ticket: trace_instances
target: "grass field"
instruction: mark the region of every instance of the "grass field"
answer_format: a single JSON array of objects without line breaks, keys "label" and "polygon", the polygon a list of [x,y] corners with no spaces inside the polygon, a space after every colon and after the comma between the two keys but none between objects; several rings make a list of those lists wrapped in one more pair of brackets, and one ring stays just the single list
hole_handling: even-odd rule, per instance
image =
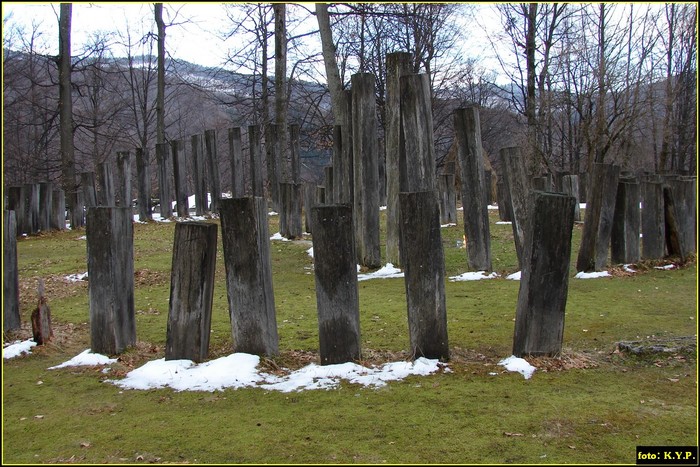
[{"label": "grass field", "polygon": [[[338,389],[284,393],[253,388],[212,392],[176,391],[169,389],[125,390],[104,381],[119,378],[148,361],[164,358],[174,223],[134,224],[135,294],[138,345],[124,352],[108,374],[99,367],[76,367],[48,370],[90,347],[87,281],[67,282],[66,275],[87,272],[85,230],[51,233],[18,239],[22,331],[4,338],[4,343],[31,338],[30,313],[36,305],[37,280],[44,279],[56,337],[48,345],[33,347],[31,354],[3,361],[3,464],[70,463],[313,463],[604,464],[635,463],[636,446],[697,445],[697,265],[695,259],[671,270],[656,269],[669,261],[634,264],[635,274],[611,264],[611,277],[584,280],[573,278],[582,225],[574,226],[571,267],[562,354],[555,358],[526,358],[537,370],[530,380],[497,364],[511,353],[518,282],[504,277],[518,270],[510,225],[497,224],[497,211],[490,211],[493,266],[500,278],[466,282],[445,281],[450,351],[449,371],[392,382],[378,390],[344,382]],[[273,281],[281,355],[261,363],[271,368],[297,369],[319,360],[313,261],[308,254],[311,236],[297,242],[271,241]],[[366,366],[407,359],[409,346],[404,281],[400,278],[359,281],[362,363]],[[219,238],[209,358],[230,355],[232,346],[222,249]],[[459,213],[460,225],[441,228],[447,277],[467,272],[466,251],[458,246],[464,232]],[[672,343],[687,337],[693,343],[691,350],[636,354],[618,350],[617,342]],[[278,232],[277,216],[270,216],[270,234]]]}]

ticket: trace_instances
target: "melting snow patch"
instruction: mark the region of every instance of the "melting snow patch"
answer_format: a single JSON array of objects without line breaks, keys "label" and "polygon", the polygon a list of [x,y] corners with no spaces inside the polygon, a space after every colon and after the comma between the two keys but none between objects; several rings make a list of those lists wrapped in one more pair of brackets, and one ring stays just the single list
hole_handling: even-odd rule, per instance
[{"label": "melting snow patch", "polygon": [[498,365],[504,366],[506,370],[511,371],[519,372],[523,375],[525,379],[530,379],[536,368],[528,363],[526,360],[511,355],[511,356],[507,358],[500,361]]},{"label": "melting snow patch", "polygon": [[498,277],[498,274],[494,272],[487,274],[483,271],[479,271],[477,272],[467,272],[457,276],[453,276],[449,278],[451,282],[462,281],[470,281],[486,279],[490,279]]},{"label": "melting snow patch", "polygon": [[506,277],[506,279],[511,280],[521,280],[521,271],[517,271],[517,272],[511,274]]},{"label": "melting snow patch", "polygon": [[607,277],[611,275],[606,271],[602,271],[600,272],[592,272],[588,273],[584,272],[578,272],[575,276],[575,278],[582,279],[590,279],[592,278]]},{"label": "melting snow patch", "polygon": [[291,241],[290,240],[282,236],[280,232],[276,232],[271,238],[270,236],[270,240]]},{"label": "melting snow patch", "polygon": [[72,366],[87,366],[108,365],[117,362],[117,359],[111,359],[106,356],[99,354],[95,354],[91,352],[91,349],[87,349],[80,354],[68,361],[58,365],[54,366],[48,368],[49,370]]},{"label": "melting snow patch", "polygon": [[3,358],[8,359],[16,357],[21,355],[24,353],[29,354],[31,353],[30,349],[37,345],[32,339],[24,341],[15,341],[9,344],[3,348]]},{"label": "melting snow patch", "polygon": [[399,269],[394,267],[393,263],[387,263],[385,266],[376,271],[372,273],[358,274],[358,281],[366,280],[371,279],[378,278],[382,279],[387,278],[399,278],[404,277],[404,273]]},{"label": "melting snow patch", "polygon": [[88,280],[88,272],[84,273],[71,274],[65,277],[66,280],[70,282],[75,282],[84,281]]}]

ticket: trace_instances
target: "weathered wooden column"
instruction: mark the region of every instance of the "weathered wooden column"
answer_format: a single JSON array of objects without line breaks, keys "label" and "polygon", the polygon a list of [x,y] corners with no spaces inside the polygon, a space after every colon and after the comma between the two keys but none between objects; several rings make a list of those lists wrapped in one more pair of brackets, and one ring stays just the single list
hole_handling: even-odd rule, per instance
[{"label": "weathered wooden column", "polygon": [[304,205],[303,209],[304,211],[304,218],[305,232],[312,233],[312,215],[311,211],[313,207],[317,206],[319,204],[317,200],[316,193],[316,185],[308,182],[303,184],[303,189]]},{"label": "weathered wooden column", "polygon": [[209,212],[218,212],[219,208],[219,200],[222,194],[221,189],[220,173],[217,146],[216,130],[213,129],[205,130],[206,165],[208,180],[208,184],[210,192],[211,202],[208,208]]},{"label": "weathered wooden column", "polygon": [[250,162],[251,190],[252,196],[257,197],[264,197],[264,184],[262,171],[263,167],[261,149],[261,143],[260,130],[258,125],[250,125],[248,128]]},{"label": "weathered wooden column", "polygon": [[156,156],[158,167],[159,199],[160,207],[160,214],[163,219],[167,219],[171,217],[172,213],[172,204],[173,200],[170,180],[172,167],[170,153],[170,145],[167,143],[156,143]]},{"label": "weathered wooden column", "polygon": [[4,210],[3,215],[4,219],[3,234],[3,333],[19,330],[21,327],[21,319],[19,301],[19,281],[17,255],[17,227],[15,211],[11,210]]},{"label": "weathered wooden column", "polygon": [[116,206],[115,197],[115,191],[113,175],[113,167],[111,163],[106,162],[97,164],[97,175],[98,197],[97,204],[101,206]]},{"label": "weathered wooden column", "polygon": [[525,240],[525,235],[529,220],[529,211],[531,207],[531,200],[532,190],[524,159],[518,147],[501,148],[499,153],[501,164],[501,178],[504,188],[507,193],[506,197],[507,207],[512,226],[519,266],[522,271],[522,259]]},{"label": "weathered wooden column", "polygon": [[376,117],[375,78],[371,73],[358,73],[351,76],[352,88],[352,115],[354,182],[354,216],[356,249],[358,264],[370,268],[377,268],[381,266],[380,234],[379,218],[377,125]]},{"label": "weathered wooden column", "polygon": [[642,181],[641,186],[642,209],[641,216],[642,246],[641,254],[643,259],[648,260],[660,259],[664,257],[666,248],[663,187],[660,177],[650,177]]},{"label": "weathered wooden column", "polygon": [[137,198],[139,221],[144,222],[152,220],[151,193],[150,167],[149,160],[149,153],[147,148],[136,148],[135,152],[137,172],[137,180],[138,194]]},{"label": "weathered wooden column", "polygon": [[493,203],[493,176],[491,170],[484,170],[484,187],[483,185],[484,190],[485,202],[487,206],[492,205]]},{"label": "weathered wooden column", "polygon": [[51,320],[51,311],[44,293],[44,283],[43,279],[39,279],[38,284],[38,300],[37,307],[31,312],[31,320],[33,339],[37,345],[46,345],[52,338],[54,334],[53,332]]},{"label": "weathered wooden column", "polygon": [[82,190],[77,190],[68,194],[70,201],[69,212],[70,210],[70,226],[71,230],[85,227],[86,220],[86,216],[84,200],[84,196]]},{"label": "weathered wooden column", "polygon": [[327,193],[325,204],[333,204],[333,197],[332,199],[334,189],[333,174],[333,166],[325,166],[324,169],[324,186],[326,190],[326,195]]},{"label": "weathered wooden column", "polygon": [[513,355],[520,357],[527,355],[537,355],[556,356],[561,352],[563,337],[565,310],[567,297],[575,198],[566,195],[536,191],[533,196],[534,204],[531,215],[531,228],[526,236],[516,314],[516,319],[513,343]]},{"label": "weathered wooden column", "polygon": [[444,255],[440,230],[439,211],[435,191],[401,192],[399,196],[400,218],[400,242],[404,267],[411,354],[414,359],[419,357],[448,359],[449,355],[444,278],[445,274]]},{"label": "weathered wooden column", "polygon": [[117,354],[136,343],[136,326],[134,304],[133,218],[131,207],[95,207],[88,210],[86,226],[89,303],[92,352],[110,355]]},{"label": "weathered wooden column", "polygon": [[345,116],[345,121],[341,124],[334,127],[333,169],[334,175],[333,199],[335,203],[352,205],[354,197],[354,154],[353,145],[352,90],[349,89],[344,91],[344,100],[342,108]]},{"label": "weathered wooden column", "polygon": [[81,182],[81,186],[85,203],[86,208],[94,207],[98,205],[97,198],[97,193],[95,185],[95,174],[92,172],[82,172],[80,175]]},{"label": "weathered wooden column", "polygon": [[398,268],[402,265],[399,242],[399,194],[400,190],[399,173],[401,120],[400,111],[400,77],[410,73],[412,54],[408,52],[395,52],[386,55],[386,75],[385,120],[386,183],[387,190],[386,229],[386,260]]},{"label": "weathered wooden column", "polygon": [[454,174],[438,174],[437,187],[440,210],[440,220],[441,224],[457,224],[456,195],[454,187],[455,183],[455,178]]},{"label": "weathered wooden column", "polygon": [[576,265],[577,271],[581,272],[600,271],[604,269],[607,263],[616,199],[617,188],[620,169],[618,165],[595,163],[593,169],[590,182],[589,197],[586,209],[580,247]]},{"label": "weathered wooden column", "polygon": [[280,198],[279,191],[280,175],[278,165],[278,159],[280,151],[277,135],[278,129],[277,124],[268,122],[265,126],[265,147],[268,189],[271,204],[273,211],[280,212]]},{"label": "weathered wooden column", "polygon": [[611,236],[611,261],[615,264],[627,264],[636,263],[640,258],[640,198],[640,187],[636,177],[620,177],[618,184]]},{"label": "weathered wooden column", "polygon": [[245,171],[244,156],[242,146],[242,136],[240,127],[232,127],[228,129],[228,134],[231,174],[231,189],[232,197],[235,198],[243,197],[245,194]]},{"label": "weathered wooden column", "polygon": [[175,197],[177,216],[181,218],[189,217],[189,201],[188,199],[186,161],[183,143],[181,140],[171,140],[171,147],[173,166]]},{"label": "weathered wooden column", "polygon": [[490,232],[483,159],[483,152],[480,128],[480,120],[478,108],[474,106],[454,110],[454,129],[458,147],[458,157],[461,169],[462,179],[462,197],[464,230],[466,238],[467,261],[470,269],[490,272],[492,268],[490,241]]},{"label": "weathered wooden column", "polygon": [[314,267],[319,333],[320,355],[322,365],[357,361],[361,357],[359,301],[357,278],[356,255],[354,249],[352,210],[350,205],[326,205],[312,208],[314,231],[313,241],[314,255]]},{"label": "weathered wooden column", "polygon": [[326,195],[326,190],[324,186],[316,186],[316,203],[319,204],[327,204],[326,201],[327,200]]},{"label": "weathered wooden column", "polygon": [[221,199],[220,216],[229,308],[231,322],[234,351],[262,355],[272,356],[278,353],[278,342],[269,241],[268,215],[265,199],[261,197],[248,197],[244,198]]},{"label": "weathered wooden column", "polygon": [[131,181],[132,175],[132,159],[130,151],[121,151],[117,153],[117,169],[119,184],[118,182],[116,193],[116,205],[126,207],[132,208]]},{"label": "weathered wooden column", "polygon": [[53,190],[52,201],[52,206],[50,224],[52,229],[65,230],[66,228],[66,211],[65,194],[62,189],[58,188]]},{"label": "weathered wooden column", "polygon": [[21,224],[22,220],[21,219],[24,214],[24,202],[22,188],[21,186],[11,186],[6,188],[7,198],[6,204],[3,210],[14,211],[15,213],[15,221],[18,235],[22,233]]},{"label": "weathered wooden column", "polygon": [[677,223],[679,242],[679,247],[681,251],[681,255],[684,259],[696,251],[696,236],[697,232],[696,213],[696,196],[697,190],[696,181],[696,177],[692,176],[666,177],[665,185],[669,187],[672,191],[675,211],[675,218]]},{"label": "weathered wooden column", "polygon": [[39,183],[39,208],[38,227],[39,231],[45,232],[51,230],[51,222],[50,218],[53,205],[53,184],[50,182]]},{"label": "weathered wooden column", "polygon": [[282,236],[291,240],[301,238],[303,233],[302,228],[302,200],[301,189],[302,185],[297,183],[279,183],[280,209],[280,223],[279,221],[280,233]]},{"label": "weathered wooden column", "polygon": [[210,336],[217,246],[217,224],[201,222],[177,222],[175,228],[172,261],[168,320],[165,353],[165,360],[187,359],[196,362],[203,362],[208,356]]},{"label": "weathered wooden column", "polygon": [[576,200],[574,208],[574,222],[581,222],[581,215],[579,197],[579,179],[578,175],[562,175],[561,180],[561,192],[570,196],[573,196]]},{"label": "weathered wooden column", "polygon": [[196,134],[191,136],[191,144],[192,176],[194,183],[195,213],[198,216],[203,216],[208,209],[206,176],[204,155],[203,150],[203,139],[201,134]]}]

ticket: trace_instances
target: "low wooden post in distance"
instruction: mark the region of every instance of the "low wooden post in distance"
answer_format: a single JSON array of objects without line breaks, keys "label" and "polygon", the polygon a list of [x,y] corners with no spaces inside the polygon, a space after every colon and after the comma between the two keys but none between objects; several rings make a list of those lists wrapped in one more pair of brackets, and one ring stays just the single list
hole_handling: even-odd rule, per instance
[{"label": "low wooden post in distance", "polygon": [[228,299],[234,351],[269,356],[277,355],[279,349],[272,278],[267,207],[264,197],[237,198],[221,199],[220,214]]},{"label": "low wooden post in distance", "polygon": [[538,355],[555,356],[561,352],[563,336],[565,309],[567,297],[575,198],[557,193],[545,193],[537,191],[534,194],[534,203],[529,231],[526,236],[526,242],[522,264],[522,273],[516,311],[516,319],[513,343],[513,355],[520,358],[524,355]]},{"label": "low wooden post in distance", "polygon": [[86,226],[90,321],[91,335],[91,349],[93,353],[117,354],[136,343],[136,331],[134,301],[133,220],[131,207],[96,207],[88,209]]},{"label": "low wooden post in distance", "polygon": [[177,222],[175,228],[172,262],[169,308],[165,354],[165,360],[187,359],[196,362],[203,362],[208,356],[210,335],[215,271],[218,227],[216,223],[194,222]]},{"label": "low wooden post in distance", "polygon": [[301,189],[302,185],[295,183],[279,183],[280,235],[291,240],[302,238],[302,220],[301,216],[302,206]]},{"label": "low wooden post in distance", "polygon": [[313,245],[314,249],[314,266],[319,332],[320,356],[322,365],[357,361],[361,355],[360,340],[359,305],[356,259],[354,248],[352,209],[350,205],[325,205],[312,208],[312,223],[314,227]]},{"label": "low wooden post in distance", "polygon": [[449,359],[444,277],[444,255],[440,232],[439,211],[435,190],[399,194],[401,257],[404,261],[405,287],[406,291],[411,352],[413,358],[423,357],[445,359]]},{"label": "low wooden post in distance", "polygon": [[34,342],[38,345],[44,345],[52,339],[53,335],[53,331],[51,323],[51,312],[44,294],[44,283],[43,279],[39,279],[38,288],[38,302],[37,307],[32,311],[31,318],[32,330]]}]

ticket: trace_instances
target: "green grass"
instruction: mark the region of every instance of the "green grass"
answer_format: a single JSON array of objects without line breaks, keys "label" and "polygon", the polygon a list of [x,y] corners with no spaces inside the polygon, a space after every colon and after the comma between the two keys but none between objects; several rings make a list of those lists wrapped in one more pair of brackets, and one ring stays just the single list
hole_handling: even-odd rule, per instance
[{"label": "green grass", "polygon": [[[633,463],[637,445],[697,445],[697,389],[696,352],[637,356],[616,352],[616,341],[667,339],[697,334],[697,267],[695,261],[675,270],[658,270],[653,263],[639,263],[637,274],[625,274],[616,267],[614,277],[586,280],[572,278],[582,226],[574,227],[563,349],[561,357],[529,359],[539,370],[528,380],[497,365],[499,360],[510,355],[519,282],[503,278],[518,269],[510,225],[497,225],[497,212],[490,212],[493,266],[500,278],[469,282],[451,282],[447,278],[467,271],[465,250],[456,246],[464,232],[461,224],[441,229],[446,267],[446,297],[451,358],[447,370],[430,376],[410,377],[373,390],[344,382],[338,389],[283,393],[253,388],[212,392],[176,392],[172,390],[123,390],[107,381],[164,355],[174,223],[134,224],[135,300],[138,345],[121,355],[109,374],[100,367],[46,368],[66,361],[89,347],[87,282],[66,283],[63,276],[86,271],[84,230],[53,233],[18,240],[23,331],[7,338],[30,338],[29,316],[36,305],[36,282],[44,278],[56,336],[47,346],[33,348],[31,354],[3,362],[3,464],[60,463],[497,463],[544,464]],[[280,355],[264,364],[295,368],[318,361],[318,331],[310,237],[298,242],[270,242]],[[403,279],[380,279],[359,282],[360,316],[364,364],[408,358],[409,342]],[[230,354],[232,345],[221,243],[219,238],[210,350],[211,359]],[[270,235],[278,231],[278,217],[271,216]]]}]

